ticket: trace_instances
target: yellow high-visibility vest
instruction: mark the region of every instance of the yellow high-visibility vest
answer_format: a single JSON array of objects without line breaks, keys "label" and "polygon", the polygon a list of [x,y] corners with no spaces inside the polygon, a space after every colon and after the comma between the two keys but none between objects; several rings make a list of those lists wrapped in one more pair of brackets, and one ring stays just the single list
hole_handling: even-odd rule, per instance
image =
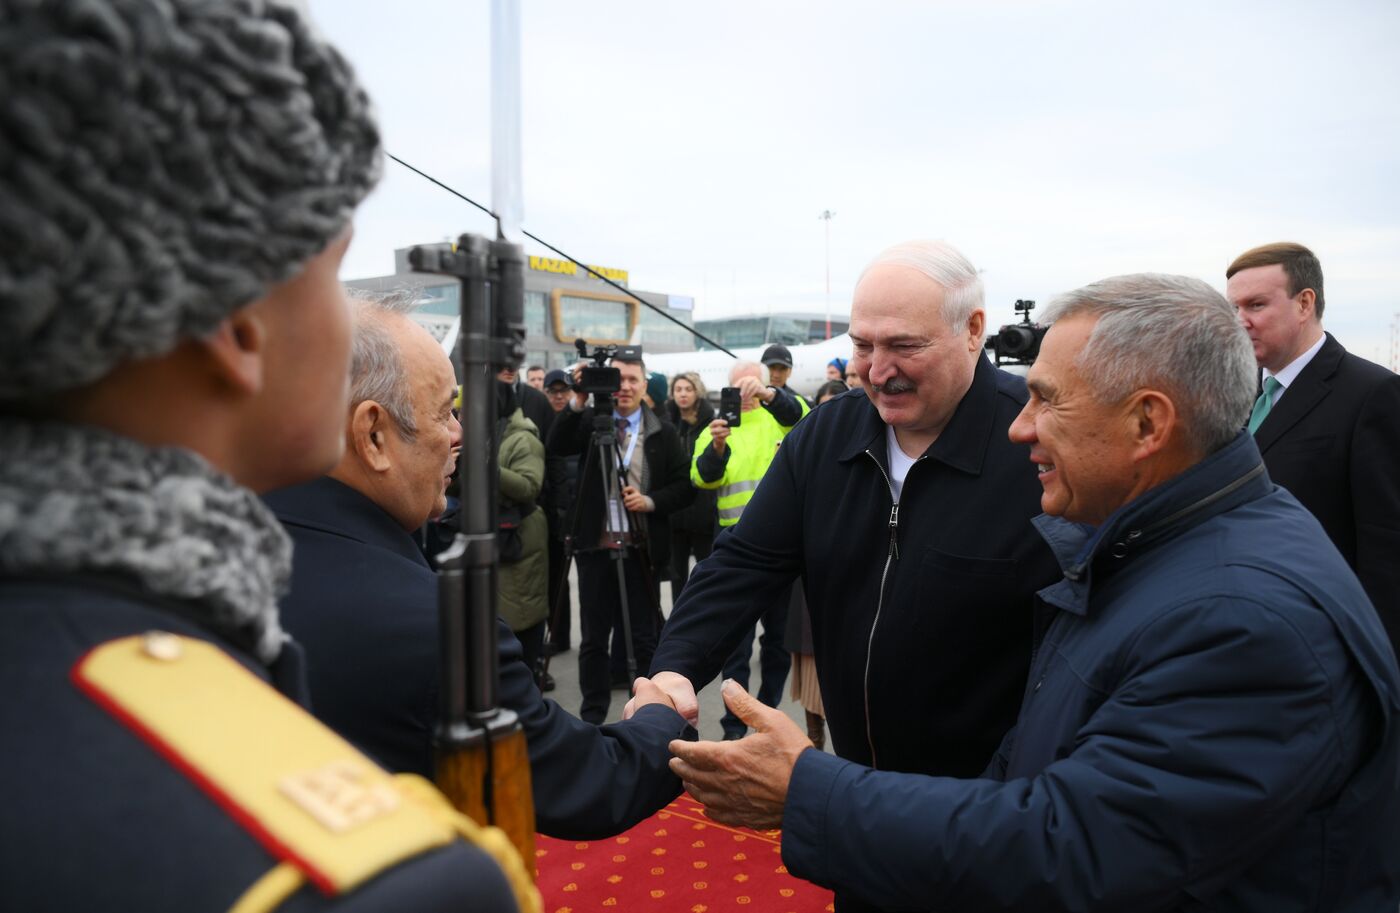
[{"label": "yellow high-visibility vest", "polygon": [[776,455],[778,445],[792,428],[781,426],[766,409],[761,406],[743,414],[741,424],[732,430],[726,442],[730,452],[723,476],[718,481],[706,482],[700,476],[695,462],[712,444],[712,435],[707,427],[699,436],[692,456],[690,472],[692,483],[698,488],[718,491],[718,518],[720,527],[732,526],[737,522]]}]

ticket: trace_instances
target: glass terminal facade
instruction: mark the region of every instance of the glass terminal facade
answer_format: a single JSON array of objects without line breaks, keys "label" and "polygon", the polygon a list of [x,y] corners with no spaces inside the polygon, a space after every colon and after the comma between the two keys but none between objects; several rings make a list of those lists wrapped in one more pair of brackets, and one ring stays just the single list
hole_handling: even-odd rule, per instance
[{"label": "glass terminal facade", "polygon": [[[525,275],[526,366],[563,367],[577,360],[573,340],[581,337],[591,345],[628,342],[640,325],[639,338],[645,354],[695,350],[690,332],[649,309],[569,261],[530,256]],[[395,250],[395,274],[348,281],[346,286],[374,291],[412,290],[418,295],[419,307],[412,317],[441,340],[460,310],[460,284],[446,277],[413,272],[406,261],[409,248]],[[694,303],[692,298],[645,291],[632,292],[688,326],[693,322]],[[628,272],[616,268],[591,266],[594,270],[626,288]]]}]

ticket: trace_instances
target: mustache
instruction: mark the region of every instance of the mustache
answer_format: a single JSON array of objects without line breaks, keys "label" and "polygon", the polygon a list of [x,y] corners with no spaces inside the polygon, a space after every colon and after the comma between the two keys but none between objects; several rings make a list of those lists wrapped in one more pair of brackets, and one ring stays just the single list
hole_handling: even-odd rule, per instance
[{"label": "mustache", "polygon": [[884,384],[880,385],[873,385],[876,392],[881,393],[895,394],[911,392],[915,389],[915,385],[910,381],[897,377]]}]

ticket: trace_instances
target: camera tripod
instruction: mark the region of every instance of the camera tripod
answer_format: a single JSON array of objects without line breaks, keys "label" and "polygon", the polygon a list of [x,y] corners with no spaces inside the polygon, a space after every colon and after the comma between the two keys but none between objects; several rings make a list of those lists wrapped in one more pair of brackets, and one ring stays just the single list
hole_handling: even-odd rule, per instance
[{"label": "camera tripod", "polygon": [[[595,392],[592,426],[575,497],[566,521],[564,581],[560,587],[549,617],[551,625],[567,596],[567,569],[579,554],[606,551],[614,566],[617,584],[628,686],[638,675],[628,582],[627,562],[639,561],[646,592],[653,592],[646,538],[639,518],[625,508],[622,492],[630,459],[641,455],[621,453],[612,415],[611,398]],[[591,491],[602,493],[602,515],[601,532],[579,531],[580,509]],[[543,671],[548,672],[549,657],[542,660]],[[635,451],[635,441],[628,450]]]}]

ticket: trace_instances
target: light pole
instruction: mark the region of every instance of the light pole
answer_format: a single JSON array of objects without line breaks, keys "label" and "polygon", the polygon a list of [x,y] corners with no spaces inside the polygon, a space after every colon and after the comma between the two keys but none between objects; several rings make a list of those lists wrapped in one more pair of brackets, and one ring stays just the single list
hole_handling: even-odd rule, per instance
[{"label": "light pole", "polygon": [[826,318],[825,337],[829,340],[831,336],[830,270],[830,222],[836,212],[829,210],[825,210],[819,215],[819,219],[825,222],[825,292]]}]

